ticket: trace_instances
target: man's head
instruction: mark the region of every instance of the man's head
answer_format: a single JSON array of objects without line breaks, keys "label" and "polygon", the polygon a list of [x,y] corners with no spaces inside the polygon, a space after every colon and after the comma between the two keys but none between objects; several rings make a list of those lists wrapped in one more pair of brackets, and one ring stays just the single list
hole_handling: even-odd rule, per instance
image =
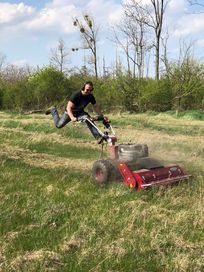
[{"label": "man's head", "polygon": [[86,95],[92,92],[94,88],[93,87],[93,83],[90,81],[86,81],[83,86],[82,89],[82,94],[85,95]]}]

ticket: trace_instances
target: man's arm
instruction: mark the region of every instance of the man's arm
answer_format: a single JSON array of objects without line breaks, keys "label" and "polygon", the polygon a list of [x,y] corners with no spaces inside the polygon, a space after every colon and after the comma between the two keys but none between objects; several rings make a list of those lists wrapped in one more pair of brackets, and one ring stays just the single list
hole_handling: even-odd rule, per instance
[{"label": "man's arm", "polygon": [[77,120],[76,116],[75,118],[72,111],[73,106],[74,108],[74,103],[70,101],[68,101],[67,108],[67,113],[69,116],[72,122],[76,122]]},{"label": "man's arm", "polygon": [[93,105],[93,108],[95,112],[99,115],[103,115],[100,107],[97,103]]}]

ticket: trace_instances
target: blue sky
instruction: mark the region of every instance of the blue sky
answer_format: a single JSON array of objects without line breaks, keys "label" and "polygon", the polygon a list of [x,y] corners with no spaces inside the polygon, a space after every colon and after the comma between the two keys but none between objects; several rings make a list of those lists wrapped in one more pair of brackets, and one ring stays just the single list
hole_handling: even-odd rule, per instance
[{"label": "blue sky", "polygon": [[[27,64],[40,67],[48,64],[51,53],[51,48],[56,48],[59,38],[63,39],[68,50],[70,50],[70,66],[79,65],[83,65],[83,60],[84,52],[73,53],[70,48],[80,46],[80,40],[79,33],[72,23],[75,16],[80,17],[83,12],[87,12],[93,16],[96,22],[100,27],[99,36],[99,61],[102,67],[103,56],[106,61],[106,65],[110,66],[114,63],[116,52],[115,47],[110,40],[112,36],[111,27],[119,22],[122,12],[122,5],[123,1],[115,0],[43,0],[39,1],[27,0],[0,0],[0,53],[7,56],[7,62],[19,65]],[[191,10],[186,0],[170,0],[165,16],[165,21],[164,30],[168,30],[169,35],[168,50],[170,58],[176,58],[178,54],[181,41],[188,43],[192,42],[195,57],[204,61],[203,57],[204,47],[204,14],[190,14]],[[201,0],[200,3],[204,4],[204,0]],[[144,3],[150,0],[143,0]],[[121,51],[119,54],[123,55]]]}]

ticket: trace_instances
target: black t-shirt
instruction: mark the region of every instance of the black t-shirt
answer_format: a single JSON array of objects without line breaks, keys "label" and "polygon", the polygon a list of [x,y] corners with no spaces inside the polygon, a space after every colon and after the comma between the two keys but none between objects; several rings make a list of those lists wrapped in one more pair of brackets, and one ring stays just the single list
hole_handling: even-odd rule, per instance
[{"label": "black t-shirt", "polygon": [[70,97],[69,100],[70,101],[74,104],[74,106],[72,110],[74,112],[78,112],[83,111],[86,106],[90,103],[93,105],[97,103],[96,102],[95,98],[91,93],[87,95],[82,95],[81,91],[82,90],[74,92]]}]

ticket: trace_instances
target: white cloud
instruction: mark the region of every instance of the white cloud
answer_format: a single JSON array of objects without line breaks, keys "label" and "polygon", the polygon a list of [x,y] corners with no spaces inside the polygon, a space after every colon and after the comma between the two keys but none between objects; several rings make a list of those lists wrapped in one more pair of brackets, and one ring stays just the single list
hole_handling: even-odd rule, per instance
[{"label": "white cloud", "polygon": [[104,0],[97,0],[83,1],[86,3],[82,8],[81,3],[82,5],[83,0],[78,1],[68,0],[54,0],[51,2],[46,2],[44,8],[38,10],[34,7],[26,5],[23,3],[18,4],[4,3],[0,3],[0,17],[1,31],[0,36],[6,37],[7,34],[7,39],[13,38],[11,34],[10,36],[6,33],[12,33],[15,37],[20,36],[32,34],[51,32],[56,33],[71,33],[77,29],[73,25],[73,18],[81,16],[82,12],[88,12],[88,14],[92,15],[95,20],[103,24],[103,28],[106,28],[110,23],[114,23],[120,19],[122,10],[121,4],[117,4],[112,0],[102,1]]},{"label": "white cloud", "polygon": [[122,8],[121,4],[117,4],[113,1],[94,0],[90,0],[85,9],[93,14],[94,18],[96,18],[103,26],[107,26],[109,24],[120,20],[122,12]]},{"label": "white cloud", "polygon": [[69,33],[74,31],[73,22],[72,24],[73,18],[77,12],[76,7],[72,4],[67,4],[67,1],[59,0],[55,0],[47,5],[43,9],[39,10],[33,7],[24,5],[23,3],[17,4],[10,4],[8,3],[0,4],[0,20],[1,30],[0,37],[8,40],[18,36],[29,35],[49,32]]},{"label": "white cloud", "polygon": [[176,37],[178,37],[183,36],[181,37],[192,36],[200,32],[203,32],[204,24],[204,18],[202,14],[192,15],[188,14],[179,19],[179,21],[173,35]]},{"label": "white cloud", "polygon": [[[151,2],[151,0],[143,0],[138,3],[141,5],[149,5]],[[133,2],[133,0],[122,0],[122,3],[125,4],[132,4]]]},{"label": "white cloud", "polygon": [[170,1],[167,6],[167,9],[168,13],[171,13],[175,15],[179,13],[184,13],[182,12],[186,11],[187,7],[187,3],[186,0],[170,0]]},{"label": "white cloud", "polygon": [[24,3],[16,4],[4,3],[0,3],[0,24],[2,24],[16,22],[16,20],[19,20],[27,18],[33,14],[35,10],[34,8],[30,6],[26,6]]},{"label": "white cloud", "polygon": [[72,15],[75,14],[75,7],[72,5],[68,5],[66,6],[53,7],[45,8],[38,12],[38,13],[33,19],[29,21],[27,25],[27,29],[32,30],[38,31],[47,30],[53,30],[57,29],[60,32],[72,32],[74,28],[73,29],[72,19]]},{"label": "white cloud", "polygon": [[68,2],[73,3],[73,1],[61,0],[53,0],[53,2],[49,5],[54,6],[64,6],[68,4],[70,3]]},{"label": "white cloud", "polygon": [[[61,6],[60,7],[69,5],[73,5],[77,6],[82,2],[84,1],[80,0],[74,0],[76,1],[70,0],[53,0],[53,1],[46,4],[47,7],[57,7]],[[87,1],[85,0],[84,3],[87,3]]]}]

